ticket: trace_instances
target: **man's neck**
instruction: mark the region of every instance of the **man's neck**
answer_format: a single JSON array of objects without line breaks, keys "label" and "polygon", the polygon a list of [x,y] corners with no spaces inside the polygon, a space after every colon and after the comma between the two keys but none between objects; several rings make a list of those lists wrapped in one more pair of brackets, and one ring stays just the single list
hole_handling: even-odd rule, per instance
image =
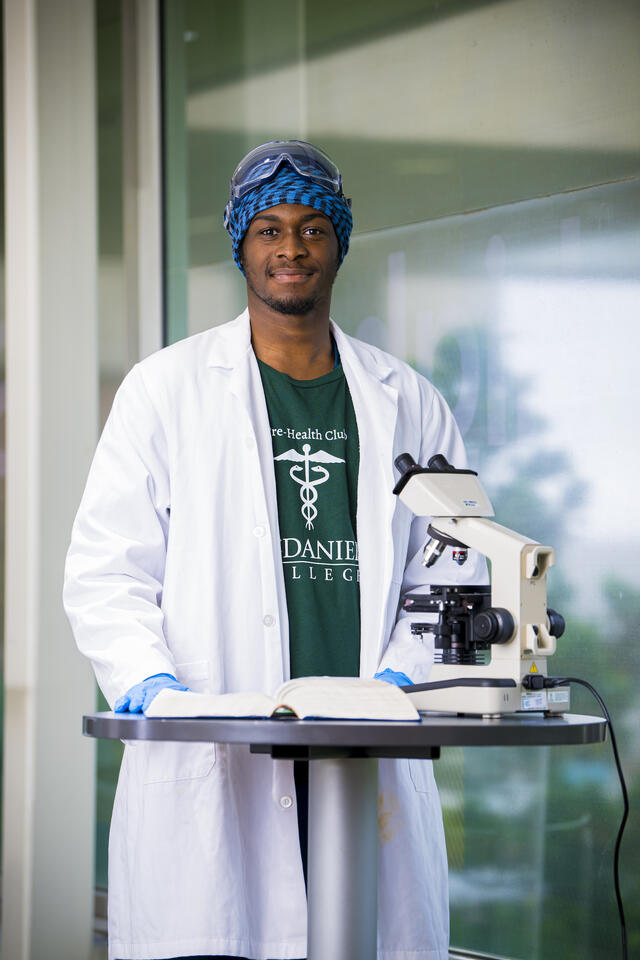
[{"label": "man's neck", "polygon": [[310,314],[302,317],[285,315],[269,310],[269,317],[261,310],[252,310],[250,305],[250,313],[252,344],[256,357],[267,365],[296,379],[304,380],[317,378],[331,371],[334,366],[334,355],[328,315]]}]

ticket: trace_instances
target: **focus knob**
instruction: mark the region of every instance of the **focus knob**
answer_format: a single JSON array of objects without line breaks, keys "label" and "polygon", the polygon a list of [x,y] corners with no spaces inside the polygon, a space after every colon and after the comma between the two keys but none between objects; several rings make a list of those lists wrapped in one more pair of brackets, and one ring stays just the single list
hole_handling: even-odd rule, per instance
[{"label": "focus knob", "polygon": [[515,626],[512,615],[505,608],[490,608],[475,615],[473,620],[474,636],[477,639],[487,643],[506,643],[511,639]]},{"label": "focus knob", "polygon": [[556,611],[550,608],[547,609],[547,614],[549,621],[549,633],[556,638],[561,637],[564,633],[566,624],[563,616]]}]

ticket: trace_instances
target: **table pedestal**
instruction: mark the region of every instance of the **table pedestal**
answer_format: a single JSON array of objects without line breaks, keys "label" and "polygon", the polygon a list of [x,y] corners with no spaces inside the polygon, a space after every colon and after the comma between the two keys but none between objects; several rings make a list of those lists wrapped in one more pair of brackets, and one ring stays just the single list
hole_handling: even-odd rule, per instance
[{"label": "table pedestal", "polygon": [[342,759],[310,759],[309,781],[308,890],[308,960],[375,960],[377,938],[378,779],[378,761],[374,758]]}]

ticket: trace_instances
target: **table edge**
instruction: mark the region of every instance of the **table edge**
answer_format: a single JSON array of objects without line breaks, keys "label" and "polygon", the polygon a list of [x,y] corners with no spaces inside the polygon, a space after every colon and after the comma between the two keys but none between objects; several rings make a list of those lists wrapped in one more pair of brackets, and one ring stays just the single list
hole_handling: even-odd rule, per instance
[{"label": "table edge", "polygon": [[104,713],[87,714],[83,718],[83,733],[92,738],[141,741],[212,742],[252,745],[259,744],[383,748],[395,747],[401,757],[403,748],[422,746],[536,746],[582,744],[601,742],[606,739],[606,718],[571,714],[548,718],[539,715],[513,716],[491,719],[448,716],[444,715],[423,717],[420,724],[367,721],[339,721],[261,720],[242,718],[149,718],[138,715]]}]

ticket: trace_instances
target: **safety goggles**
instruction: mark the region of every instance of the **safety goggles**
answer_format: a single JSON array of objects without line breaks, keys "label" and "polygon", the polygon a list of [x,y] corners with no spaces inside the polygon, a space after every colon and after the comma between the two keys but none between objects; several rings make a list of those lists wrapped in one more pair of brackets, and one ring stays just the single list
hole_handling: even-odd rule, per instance
[{"label": "safety goggles", "polygon": [[338,196],[342,196],[342,179],[337,167],[324,151],[307,142],[294,140],[273,141],[260,145],[246,155],[238,165],[230,182],[229,201],[225,209],[224,220],[227,226],[234,204],[251,190],[273,177],[284,163],[288,163],[299,175],[332,191]]}]

